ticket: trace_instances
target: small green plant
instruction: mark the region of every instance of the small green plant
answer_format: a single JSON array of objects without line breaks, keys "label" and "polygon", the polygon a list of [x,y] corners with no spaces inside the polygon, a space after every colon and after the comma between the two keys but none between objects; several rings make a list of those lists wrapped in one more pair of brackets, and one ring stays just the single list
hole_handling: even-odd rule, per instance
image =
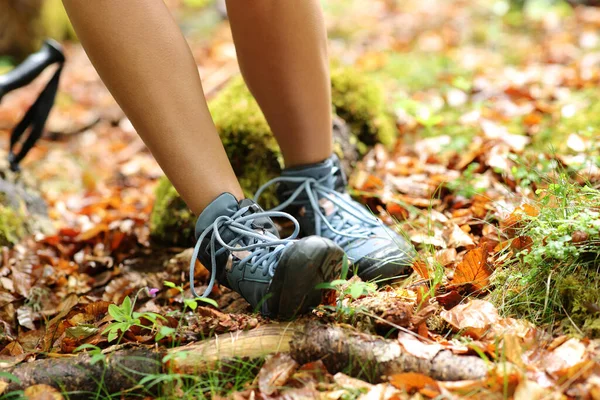
[{"label": "small green plant", "polygon": [[87,351],[88,355],[90,355],[90,364],[93,365],[99,362],[105,363],[106,359],[106,355],[102,353],[102,349],[97,346],[87,343],[77,347],[74,351],[76,353],[85,350]]},{"label": "small green plant", "polygon": [[599,277],[600,261],[600,190],[588,185],[577,184],[565,173],[560,173],[557,179],[546,187],[536,191],[535,213],[522,213],[519,223],[514,227],[517,246],[512,246],[512,253],[502,267],[495,272],[493,281],[497,287],[491,298],[505,314],[528,318],[534,323],[561,326],[568,332],[583,333],[596,337],[600,336],[600,319],[597,310],[600,305]]},{"label": "small green plant", "polygon": [[[115,320],[102,333],[108,336],[108,341],[112,342],[131,328],[135,326],[144,329],[149,329],[156,332],[155,339],[157,342],[166,337],[173,337],[177,331],[176,329],[162,324],[161,322],[167,319],[157,313],[147,312],[140,313],[134,311],[135,304],[139,294],[139,290],[133,301],[129,296],[125,298],[120,306],[111,304],[108,309],[108,313]],[[217,307],[219,306],[214,300],[206,298],[184,298],[184,314],[187,309],[194,310],[198,307],[198,303],[201,302]],[[164,281],[165,286],[177,289],[183,296],[184,288],[176,285],[172,282]],[[150,322],[150,326],[141,321]]]},{"label": "small green plant", "polygon": [[135,298],[133,302],[127,295],[120,306],[113,304],[109,305],[108,312],[109,314],[115,321],[108,326],[102,333],[107,335],[108,342],[111,342],[118,338],[120,333],[122,335],[131,328],[135,326],[145,329],[150,328],[147,326],[142,324],[142,318],[151,322],[153,327],[157,327],[157,321],[161,319],[165,320],[165,318],[155,313],[146,312],[144,313],[134,312],[133,308],[135,304]]},{"label": "small green plant", "polygon": [[[101,333],[106,335],[109,342],[113,341],[133,327],[136,326],[143,329],[149,329],[156,332],[155,340],[158,341],[175,333],[173,329],[163,325],[158,321],[166,321],[166,318],[156,313],[150,312],[144,312],[142,313],[133,311],[139,292],[146,289],[140,289],[133,300],[127,295],[120,306],[113,304],[109,305],[108,310],[109,315],[115,320]],[[141,320],[149,321],[151,325],[144,324]]]},{"label": "small green plant", "polygon": [[475,173],[481,168],[479,163],[474,162],[474,163],[469,164],[458,179],[446,183],[446,187],[451,191],[457,195],[460,195],[467,198],[471,198],[476,195],[485,192],[486,188],[486,183],[482,181],[481,177]]},{"label": "small green plant", "polygon": [[364,295],[367,295],[373,293],[377,290],[377,284],[373,282],[353,281],[347,279],[349,271],[349,262],[346,256],[344,256],[340,278],[331,282],[324,282],[316,286],[317,289],[324,289],[333,290],[336,292],[337,296],[335,311],[338,316],[350,316],[354,314],[355,310],[347,304],[346,299],[355,300]]},{"label": "small green plant", "polygon": [[165,280],[164,285],[168,287],[177,289],[181,293],[185,307],[195,311],[199,303],[205,303],[214,307],[217,308],[219,307],[216,301],[212,299],[203,297],[189,298],[184,298],[184,290],[182,286],[178,286],[173,283]]}]

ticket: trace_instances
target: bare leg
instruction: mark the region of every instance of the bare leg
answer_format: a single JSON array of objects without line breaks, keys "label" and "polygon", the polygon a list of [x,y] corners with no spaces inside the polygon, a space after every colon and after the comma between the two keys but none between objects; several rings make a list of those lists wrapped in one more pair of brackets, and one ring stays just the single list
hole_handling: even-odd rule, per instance
[{"label": "bare leg", "polygon": [[280,145],[287,167],[302,165],[322,161],[331,155],[332,149],[330,84],[327,53],[326,32],[319,0],[227,0],[227,6],[240,67],[247,84],[260,106]]},{"label": "bare leg", "polygon": [[230,192],[239,199],[244,197],[212,121],[206,104],[197,68],[185,39],[162,0],[64,0],[64,4],[81,42],[101,77],[163,169],[192,211],[198,214],[213,200],[223,192]]}]

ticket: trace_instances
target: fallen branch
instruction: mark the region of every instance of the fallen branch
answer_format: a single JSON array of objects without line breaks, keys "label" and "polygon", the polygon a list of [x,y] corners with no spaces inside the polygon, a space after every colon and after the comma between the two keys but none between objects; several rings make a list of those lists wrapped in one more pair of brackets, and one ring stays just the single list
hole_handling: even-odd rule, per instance
[{"label": "fallen branch", "polygon": [[[331,373],[342,371],[353,376],[373,382],[385,380],[387,376],[402,372],[419,372],[440,380],[454,380],[477,379],[486,376],[487,367],[484,361],[475,356],[458,356],[443,350],[430,360],[406,353],[398,341],[386,339],[377,336],[360,333],[352,329],[319,324],[313,322],[305,325],[298,323],[264,325],[250,331],[220,335],[199,343],[160,351],[145,349],[121,350],[107,355],[106,362],[90,363],[90,355],[84,354],[59,358],[48,358],[20,364],[5,371],[19,378],[20,383],[11,383],[6,391],[23,389],[34,384],[47,384],[72,393],[71,399],[84,398],[100,390],[110,394],[134,389],[141,378],[149,374],[170,373],[199,374],[211,368],[218,367],[218,363],[234,358],[254,359],[273,353],[290,352],[293,358],[301,364],[321,359]],[[162,357],[170,355],[168,363],[162,365]]]},{"label": "fallen branch", "polygon": [[441,351],[431,359],[417,357],[406,352],[398,341],[385,339],[378,336],[370,335],[339,327],[315,324],[309,324],[304,333],[295,335],[290,343],[290,349],[292,357],[301,364],[316,360],[321,359],[331,373],[344,372],[351,376],[360,378],[374,383],[384,381],[387,376],[403,372],[418,372],[438,380],[451,381],[477,379],[486,376],[488,367],[482,359],[474,356],[458,356],[447,350]]}]

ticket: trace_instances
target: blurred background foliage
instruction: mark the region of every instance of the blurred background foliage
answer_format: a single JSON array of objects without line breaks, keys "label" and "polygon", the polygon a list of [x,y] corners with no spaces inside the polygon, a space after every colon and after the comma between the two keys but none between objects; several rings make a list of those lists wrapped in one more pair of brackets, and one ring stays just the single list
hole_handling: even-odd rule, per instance
[{"label": "blurred background foliage", "polygon": [[[434,88],[443,96],[450,95],[458,90],[468,94],[481,68],[481,61],[472,62],[475,57],[487,57],[486,64],[490,66],[519,66],[537,57],[539,45],[536,41],[542,37],[544,30],[555,29],[544,25],[567,19],[576,12],[574,6],[582,3],[596,5],[600,0],[428,0],[421,2],[390,0],[383,2],[390,14],[403,14],[404,18],[397,25],[406,24],[410,27],[380,25],[369,9],[375,6],[361,0],[322,0],[327,19],[332,58],[343,65],[351,65],[359,71],[381,80],[386,89],[390,105],[400,116],[407,115],[424,127],[421,135],[439,135],[441,131],[454,137],[458,147],[468,144],[472,129],[459,122],[461,115],[486,105],[475,98],[449,106],[437,105],[427,91]],[[51,37],[60,41],[77,39],[64,11],[61,0],[0,0],[0,73],[9,69],[24,57],[38,48],[43,37]],[[185,35],[191,42],[208,41],[221,33],[226,13],[223,0],[165,0],[166,4],[172,9]],[[541,127],[542,132],[533,139],[545,147],[551,139],[560,145],[563,136],[573,131],[585,130],[598,118],[586,113],[580,118],[572,118],[558,126],[551,121]],[[435,20],[444,13],[432,13],[424,27],[412,27],[411,14],[427,12],[428,7],[434,10],[438,7],[461,9],[469,8],[464,27],[449,26],[457,21]],[[516,118],[507,125],[511,132],[517,133],[522,129],[520,120]],[[595,100],[600,97],[594,90],[584,96],[586,101]],[[485,50],[477,55],[468,54],[474,48]],[[568,34],[569,26],[560,27]]]}]

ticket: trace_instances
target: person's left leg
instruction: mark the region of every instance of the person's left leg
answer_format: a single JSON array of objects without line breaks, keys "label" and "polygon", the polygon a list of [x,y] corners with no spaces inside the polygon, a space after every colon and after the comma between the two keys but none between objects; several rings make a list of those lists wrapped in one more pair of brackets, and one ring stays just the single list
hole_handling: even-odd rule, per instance
[{"label": "person's left leg", "polygon": [[331,155],[332,147],[330,82],[327,52],[327,37],[319,0],[227,0],[227,7],[240,67],[247,85],[260,106],[279,144],[287,167],[294,167],[323,161]]},{"label": "person's left leg", "polygon": [[409,274],[414,251],[409,243],[392,230],[383,226],[381,222],[346,193],[345,180],[337,158],[332,155],[331,94],[328,64],[326,30],[319,0],[254,0],[250,2],[227,0],[227,7],[239,62],[244,79],[260,106],[281,148],[286,166],[280,178],[266,184],[279,183],[281,204],[278,209],[288,208],[298,219],[305,235],[315,234],[331,239],[343,248],[363,279],[389,278]]}]

